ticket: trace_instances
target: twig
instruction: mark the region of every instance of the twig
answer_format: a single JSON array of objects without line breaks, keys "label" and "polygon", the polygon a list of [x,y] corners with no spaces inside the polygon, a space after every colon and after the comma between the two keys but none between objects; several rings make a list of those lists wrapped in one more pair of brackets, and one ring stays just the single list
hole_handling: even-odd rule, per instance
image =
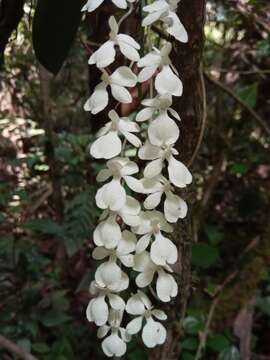
[{"label": "twig", "polygon": [[206,323],[205,327],[200,337],[200,342],[194,360],[198,360],[201,359],[202,353],[205,347],[206,342],[210,331],[210,326],[217,306],[219,301],[219,297],[218,297],[216,298],[215,298],[211,305],[210,309]]},{"label": "twig", "polygon": [[202,89],[203,105],[203,113],[201,125],[200,132],[195,149],[194,150],[190,160],[188,164],[188,166],[191,166],[193,163],[198,153],[203,140],[204,135],[206,126],[207,116],[207,107],[206,92],[204,79],[202,65],[201,63],[199,71],[200,73],[200,80]]},{"label": "twig", "polygon": [[[240,267],[236,269],[226,277],[224,281],[217,287],[215,292],[214,299],[212,302],[208,315],[205,326],[200,336],[200,341],[194,360],[200,360],[204,349],[206,344],[207,339],[211,328],[211,324],[218,304],[221,298],[220,295],[223,289],[236,278],[240,271]],[[251,240],[251,241],[243,251],[240,257],[241,258],[257,246],[261,238],[257,237],[256,238]]]},{"label": "twig", "polygon": [[39,199],[38,197],[37,201],[32,204],[26,211],[27,214],[29,215],[34,213],[45,201],[48,197],[50,197],[53,192],[53,188],[51,184],[48,184],[48,185],[43,193],[41,193]]},{"label": "twig", "polygon": [[127,18],[128,17],[130,16],[134,9],[134,7],[132,3],[131,2],[129,10],[125,13],[119,21],[118,24],[119,29],[120,27],[120,26]]},{"label": "twig", "polygon": [[208,81],[221,89],[229,95],[240,105],[247,111],[250,113],[250,114],[265,131],[270,137],[270,128],[266,122],[261,118],[259,114],[248,105],[236,94],[229,88],[225,85],[208,74],[209,73],[204,72],[205,77]]},{"label": "twig", "polygon": [[2,348],[12,353],[17,356],[21,359],[28,360],[38,360],[38,359],[20,347],[16,344],[5,337],[1,335],[0,336],[0,348]]},{"label": "twig", "polygon": [[247,70],[228,69],[215,68],[211,68],[208,70],[213,71],[215,71],[221,73],[236,73],[242,75],[263,74],[270,74],[270,69],[261,69]]},{"label": "twig", "polygon": [[212,196],[218,185],[221,177],[223,168],[226,161],[227,156],[226,151],[222,151],[221,155],[217,162],[214,166],[212,173],[209,179],[205,184],[204,189],[203,196],[201,200],[198,204],[196,209],[194,210],[194,214],[192,223],[193,229],[193,236],[194,242],[198,242],[198,235],[205,218]]},{"label": "twig", "polygon": [[239,345],[241,358],[247,360],[251,360],[251,351],[252,331],[254,319],[254,310],[256,303],[256,296],[254,295],[249,302],[242,307],[237,315],[235,320],[233,326],[234,335],[238,338],[240,343]]}]

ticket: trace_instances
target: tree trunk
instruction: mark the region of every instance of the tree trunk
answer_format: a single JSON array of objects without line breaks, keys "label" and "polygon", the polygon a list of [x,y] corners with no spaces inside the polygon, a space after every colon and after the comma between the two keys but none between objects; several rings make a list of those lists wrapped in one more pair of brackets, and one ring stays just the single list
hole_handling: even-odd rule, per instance
[{"label": "tree trunk", "polygon": [[192,163],[197,153],[202,140],[205,126],[206,114],[206,108],[205,91],[202,67],[202,54],[204,42],[204,31],[206,0],[184,0],[180,2],[178,14],[188,32],[189,38],[188,44],[176,43],[176,50],[174,54],[173,62],[178,70],[184,86],[183,96],[175,101],[174,108],[180,115],[182,120],[181,127],[181,139],[178,145],[181,160],[187,164]]},{"label": "tree trunk", "polygon": [[0,3],[0,64],[2,64],[4,60],[4,51],[11,33],[16,29],[23,15],[23,10],[24,0],[2,0]]},{"label": "tree trunk", "polygon": [[[206,107],[205,92],[201,60],[204,41],[204,26],[205,18],[206,0],[182,0],[179,6],[178,14],[189,34],[189,42],[185,44],[174,42],[174,52],[172,60],[178,71],[183,82],[184,88],[183,96],[175,101],[174,108],[180,115],[182,120],[181,125],[181,139],[177,145],[179,153],[180,160],[186,164],[191,165],[197,155],[199,147],[201,143],[204,131],[206,114]],[[170,360],[179,359],[181,331],[182,322],[185,316],[187,304],[190,295],[191,273],[191,253],[192,233],[189,219],[176,224],[173,236],[179,250],[179,259],[176,271],[179,276],[179,294],[177,298],[167,310],[169,317],[169,321],[167,322],[168,332],[166,344],[160,348],[150,352],[149,360]],[[192,210],[189,215],[192,217]],[[190,197],[187,193],[186,196]]]},{"label": "tree trunk", "polygon": [[55,216],[60,220],[62,219],[64,210],[62,193],[61,176],[59,172],[59,167],[55,156],[56,138],[54,130],[54,126],[51,111],[51,93],[50,95],[51,80],[52,78],[49,72],[39,63],[40,86],[41,90],[41,95],[43,110],[43,121],[46,138],[45,147],[45,154],[49,167],[49,176],[52,186],[53,191],[52,194],[52,205],[55,212]]}]

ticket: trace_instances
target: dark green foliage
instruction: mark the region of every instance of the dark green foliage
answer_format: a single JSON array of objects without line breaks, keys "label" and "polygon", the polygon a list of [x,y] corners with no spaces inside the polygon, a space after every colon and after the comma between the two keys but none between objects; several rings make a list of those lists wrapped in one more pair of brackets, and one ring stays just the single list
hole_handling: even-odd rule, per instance
[{"label": "dark green foliage", "polygon": [[220,352],[228,348],[230,344],[230,341],[223,335],[217,334],[210,337],[209,338],[207,345],[210,349],[216,352]]},{"label": "dark green foliage", "polygon": [[240,354],[237,348],[233,346],[225,349],[219,354],[218,359],[219,360],[240,360]]},{"label": "dark green foliage", "polygon": [[257,92],[258,94],[257,84],[255,83],[253,84],[239,89],[238,94],[241,99],[248,105],[253,108],[255,107],[257,99]]},{"label": "dark green foliage", "polygon": [[201,268],[206,269],[210,267],[216,263],[219,257],[218,249],[207,244],[201,243],[197,243],[199,244],[194,244],[192,247],[192,261],[193,265]]}]

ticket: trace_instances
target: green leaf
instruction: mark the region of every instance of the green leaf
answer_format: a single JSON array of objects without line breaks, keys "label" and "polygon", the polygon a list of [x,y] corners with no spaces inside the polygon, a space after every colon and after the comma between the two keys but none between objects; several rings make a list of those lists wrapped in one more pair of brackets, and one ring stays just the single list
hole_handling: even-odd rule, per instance
[{"label": "green leaf", "polygon": [[270,296],[266,296],[268,297],[259,297],[257,300],[257,307],[265,314],[270,316]]},{"label": "green leaf", "polygon": [[208,239],[211,244],[215,245],[221,242],[224,237],[224,233],[222,229],[219,226],[210,224],[205,226],[205,231]]},{"label": "green leaf", "polygon": [[38,326],[37,322],[33,322],[34,321],[27,323],[26,321],[25,325],[25,329],[30,332],[33,337],[37,337],[36,336],[38,332]]},{"label": "green leaf", "polygon": [[204,289],[206,293],[207,293],[211,296],[214,296],[216,293],[218,285],[214,283],[210,283],[212,282],[208,283],[205,289]]},{"label": "green leaf", "polygon": [[240,360],[240,354],[238,350],[235,346],[231,346],[231,347],[224,349],[220,354],[219,353],[218,360]]},{"label": "green leaf", "polygon": [[229,341],[224,335],[218,334],[216,335],[212,335],[214,336],[210,337],[207,343],[207,346],[212,350],[217,352],[221,352],[222,351],[230,346],[230,342]]},{"label": "green leaf", "polygon": [[263,208],[264,203],[264,199],[262,195],[259,190],[255,187],[244,189],[243,189],[239,197],[238,208],[239,214],[243,217],[252,218],[250,217],[256,216],[256,213]]},{"label": "green leaf", "polygon": [[68,360],[68,359],[72,359],[74,358],[71,344],[70,344],[69,340],[66,336],[62,336],[64,337],[60,338],[56,341],[54,343],[51,349],[51,352],[55,355],[53,359],[54,360],[59,359],[63,359],[61,358]]},{"label": "green leaf", "polygon": [[248,166],[245,164],[239,163],[234,164],[230,169],[231,174],[242,175],[246,174],[248,170]]},{"label": "green leaf", "polygon": [[253,108],[255,107],[257,100],[257,84],[255,83],[253,84],[240,89],[238,93],[238,95],[240,98],[242,100],[249,106]]},{"label": "green leaf", "polygon": [[183,324],[183,326],[186,333],[193,335],[199,334],[198,333],[199,331],[203,329],[203,324],[201,320],[193,316],[188,316],[184,319]]},{"label": "green leaf", "polygon": [[51,295],[51,300],[53,309],[57,311],[67,311],[69,308],[69,300],[66,295],[67,291],[65,290],[55,290]]},{"label": "green leaf", "polygon": [[214,247],[204,243],[197,243],[192,246],[192,262],[194,266],[197,266],[201,268],[206,269],[210,267],[217,262],[218,258],[219,258],[219,254],[218,250]]},{"label": "green leaf", "polygon": [[32,347],[33,351],[35,351],[37,353],[41,354],[45,354],[49,352],[50,350],[50,349],[46,343],[35,343],[37,344],[33,344]]},{"label": "green leaf", "polygon": [[84,241],[89,237],[89,233],[93,231],[95,223],[99,213],[93,207],[94,201],[95,203],[94,196],[95,196],[94,189],[90,187],[87,191],[77,193],[67,205],[65,211],[65,217],[64,226],[65,234],[63,238],[64,244],[68,254],[70,256],[74,255],[81,247]]},{"label": "green leaf", "polygon": [[260,62],[261,62],[264,57],[268,57],[270,52],[270,39],[268,35],[268,38],[264,39],[260,41],[257,41],[256,46],[256,57],[259,63]]},{"label": "green leaf", "polygon": [[84,241],[84,239],[77,237],[78,238],[74,237],[65,236],[64,238],[64,242],[65,248],[67,252],[69,257],[73,256],[80,248],[82,245]]},{"label": "green leaf", "polygon": [[60,235],[63,231],[62,227],[53,221],[49,219],[38,219],[30,221],[24,226],[34,231],[36,231],[44,234],[59,235]]},{"label": "green leaf", "polygon": [[188,352],[183,352],[182,356],[182,360],[194,360],[194,355]]},{"label": "green leaf", "polygon": [[84,2],[83,0],[38,0],[33,23],[33,45],[38,60],[46,69],[54,74],[57,74],[66,59],[78,29],[82,17],[81,8]]},{"label": "green leaf", "polygon": [[3,213],[0,213],[0,224],[4,222],[5,221],[5,217]]},{"label": "green leaf", "polygon": [[138,350],[134,351],[129,354],[128,355],[128,360],[147,360],[147,354],[141,350]]},{"label": "green leaf", "polygon": [[198,346],[198,339],[194,337],[190,337],[186,339],[181,343],[181,348],[187,350],[196,350]]},{"label": "green leaf", "polygon": [[50,311],[43,315],[40,320],[41,320],[42,324],[47,327],[51,327],[58,326],[66,322],[71,320],[72,318],[66,314],[65,313],[53,310],[50,310]]}]

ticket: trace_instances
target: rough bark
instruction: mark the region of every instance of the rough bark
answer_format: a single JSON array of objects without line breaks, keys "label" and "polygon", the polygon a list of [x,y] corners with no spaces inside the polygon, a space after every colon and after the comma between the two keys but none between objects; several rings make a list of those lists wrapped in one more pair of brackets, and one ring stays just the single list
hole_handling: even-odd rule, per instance
[{"label": "rough bark", "polygon": [[[184,92],[182,97],[175,100],[174,108],[180,115],[182,120],[181,125],[181,138],[177,146],[180,156],[181,161],[189,165],[194,161],[203,137],[206,114],[206,102],[201,60],[204,41],[204,30],[206,0],[182,0],[179,7],[179,16],[187,30],[189,35],[189,42],[185,44],[174,42],[174,52],[172,60],[180,74],[184,87]],[[150,353],[149,359],[170,360],[179,359],[180,347],[180,340],[182,332],[181,325],[185,316],[187,304],[190,295],[191,281],[191,253],[192,233],[189,218],[187,220],[176,225],[173,235],[175,241],[178,245],[179,253],[179,259],[176,271],[178,275],[179,283],[179,294],[177,298],[167,310],[169,316],[168,327],[168,335],[166,343],[163,347],[158,348]],[[183,196],[190,197],[189,193]]]},{"label": "rough bark", "polygon": [[191,163],[196,155],[202,139],[203,132],[205,125],[206,110],[205,99],[205,89],[204,85],[201,60],[204,41],[204,28],[206,0],[185,0],[180,2],[178,14],[180,18],[187,30],[189,35],[189,40],[187,44],[175,43],[175,49],[173,61],[180,75],[184,85],[184,92],[182,97],[175,100],[174,107],[181,116],[182,121],[181,130],[181,139],[178,148],[182,160],[186,163]]},{"label": "rough bark", "polygon": [[23,10],[24,0],[2,0],[0,3],[0,66],[3,62],[3,54],[9,38],[11,34],[17,27],[23,15]]}]

